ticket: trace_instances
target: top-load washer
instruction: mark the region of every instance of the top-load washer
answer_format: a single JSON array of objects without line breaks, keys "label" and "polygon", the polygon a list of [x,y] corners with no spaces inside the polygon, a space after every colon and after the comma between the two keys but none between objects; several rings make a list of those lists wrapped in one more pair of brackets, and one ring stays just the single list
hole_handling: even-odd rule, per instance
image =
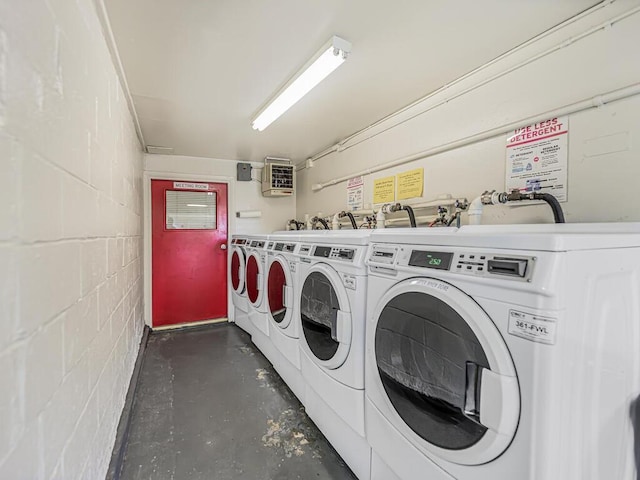
[{"label": "top-load washer", "polygon": [[251,335],[254,329],[248,315],[249,306],[247,296],[245,279],[246,261],[247,255],[246,251],[247,243],[247,237],[244,235],[233,235],[231,245],[231,259],[229,263],[229,284],[232,288],[232,293],[233,315],[232,319],[238,326]]},{"label": "top-load washer", "polygon": [[269,338],[275,347],[273,358],[269,359],[276,370],[296,396],[303,402],[305,387],[300,370],[299,330],[300,331],[296,291],[298,287],[298,259],[297,252],[299,235],[293,232],[276,232],[270,235],[267,250],[266,290],[267,310],[269,322]]},{"label": "top-load washer", "polygon": [[560,480],[636,479],[633,430],[639,428],[640,376],[640,224],[633,224],[560,225],[463,227],[450,235],[425,235],[421,240],[386,231],[373,233],[367,261],[369,268],[366,364],[366,434],[373,449],[371,479],[379,480],[427,478],[431,479]]},{"label": "top-load washer", "polygon": [[321,232],[316,235],[308,234],[302,236],[298,253],[299,259],[298,320],[300,327],[301,372],[306,385],[304,402],[307,412],[360,480],[369,479],[370,459],[370,448],[365,439],[364,424],[364,358],[366,287],[367,280],[364,262],[370,232],[357,230],[341,232]]}]

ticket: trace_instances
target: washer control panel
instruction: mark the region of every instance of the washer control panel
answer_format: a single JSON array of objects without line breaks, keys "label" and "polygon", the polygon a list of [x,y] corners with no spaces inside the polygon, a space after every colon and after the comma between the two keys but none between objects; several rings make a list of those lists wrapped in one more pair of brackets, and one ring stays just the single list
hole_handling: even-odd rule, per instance
[{"label": "washer control panel", "polygon": [[301,245],[298,253],[302,256],[307,256],[323,258],[347,262],[354,262],[359,250],[358,248],[325,246],[321,245]]},{"label": "washer control panel", "polygon": [[427,269],[447,271],[451,273],[479,276],[490,278],[499,278],[526,281],[530,281],[533,272],[533,268],[536,258],[529,256],[512,255],[505,253],[494,253],[486,251],[461,251],[449,250],[445,248],[424,246],[396,246],[381,244],[373,244],[367,259],[367,264],[374,269]]},{"label": "washer control panel", "polygon": [[275,243],[275,245],[273,248],[274,251],[280,251],[284,252],[291,253],[295,250],[295,244],[283,243],[277,242],[279,243]]},{"label": "washer control panel", "polygon": [[352,248],[333,247],[327,246],[315,246],[313,249],[312,256],[316,257],[327,258],[335,260],[347,261],[352,262],[355,256],[356,250]]},{"label": "washer control panel", "polygon": [[453,270],[464,273],[481,273],[485,272],[492,275],[501,275],[521,279],[528,278],[531,269],[530,265],[534,259],[530,257],[525,257],[477,253],[471,254],[464,254],[460,253],[456,257]]}]

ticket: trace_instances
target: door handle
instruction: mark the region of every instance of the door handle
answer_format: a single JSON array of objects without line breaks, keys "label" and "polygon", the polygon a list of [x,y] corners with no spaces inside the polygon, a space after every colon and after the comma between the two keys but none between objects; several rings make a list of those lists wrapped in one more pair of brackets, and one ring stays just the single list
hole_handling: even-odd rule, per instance
[{"label": "door handle", "polygon": [[220,248],[222,249],[220,250],[227,250],[227,246],[226,243],[222,243],[224,244],[221,244]]}]

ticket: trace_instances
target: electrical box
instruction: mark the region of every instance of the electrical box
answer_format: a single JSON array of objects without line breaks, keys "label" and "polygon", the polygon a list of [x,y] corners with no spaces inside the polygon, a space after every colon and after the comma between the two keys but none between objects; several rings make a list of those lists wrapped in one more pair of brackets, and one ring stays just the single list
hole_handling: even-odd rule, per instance
[{"label": "electrical box", "polygon": [[252,167],[250,163],[237,163],[237,181],[251,181],[252,179],[251,175]]},{"label": "electrical box", "polygon": [[289,159],[270,157],[266,157],[262,173],[262,190],[263,196],[291,196],[294,192],[294,168]]}]

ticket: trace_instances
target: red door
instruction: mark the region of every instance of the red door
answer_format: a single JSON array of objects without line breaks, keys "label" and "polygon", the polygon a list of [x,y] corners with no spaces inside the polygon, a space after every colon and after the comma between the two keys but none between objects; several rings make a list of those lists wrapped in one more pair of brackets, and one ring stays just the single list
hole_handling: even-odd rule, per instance
[{"label": "red door", "polygon": [[180,182],[153,179],[151,184],[152,206],[152,323],[153,327],[225,318],[227,314],[227,185],[218,183]]}]

